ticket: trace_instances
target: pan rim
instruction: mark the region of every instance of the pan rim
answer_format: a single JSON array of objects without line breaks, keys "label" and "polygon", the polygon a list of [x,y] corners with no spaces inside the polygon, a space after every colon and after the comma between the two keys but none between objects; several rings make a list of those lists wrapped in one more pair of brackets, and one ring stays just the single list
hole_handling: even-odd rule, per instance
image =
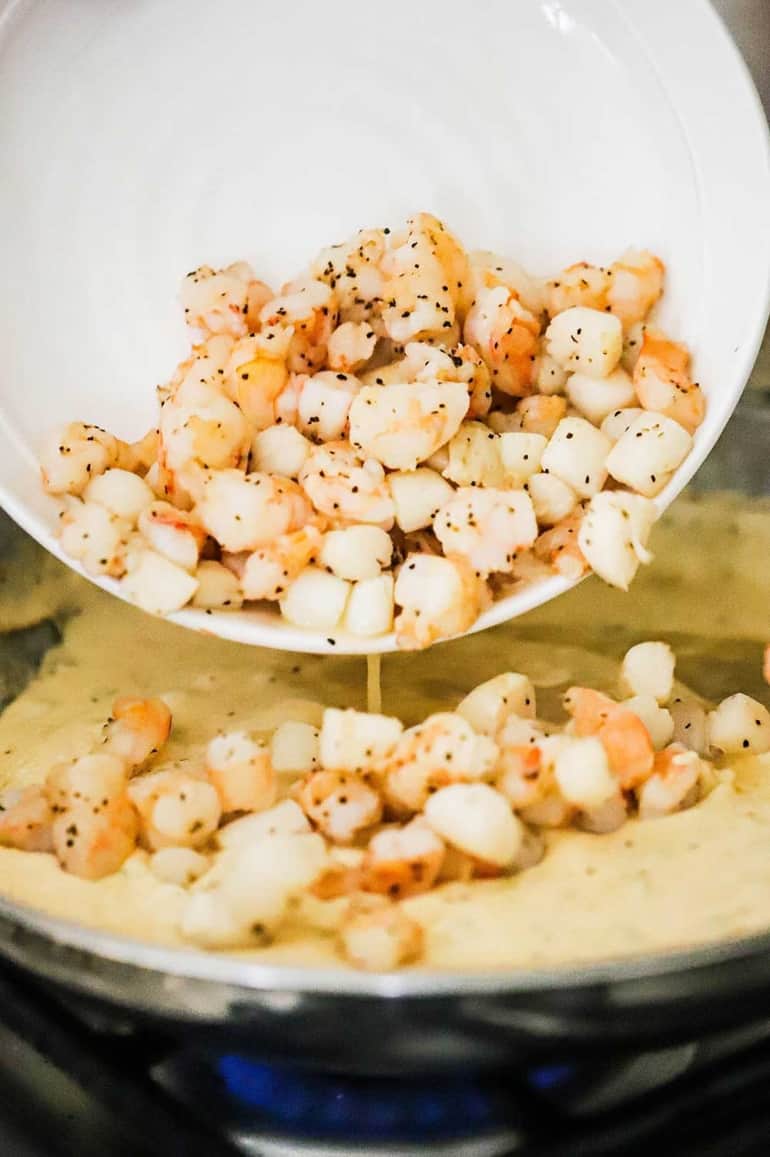
[{"label": "pan rim", "polygon": [[310,996],[327,994],[339,997],[424,998],[458,997],[478,995],[513,996],[534,992],[587,989],[640,981],[670,980],[682,975],[767,955],[769,984],[770,980],[770,930],[729,940],[705,942],[665,952],[610,957],[590,962],[544,968],[501,968],[470,972],[446,969],[416,969],[390,973],[366,973],[338,966],[318,967],[262,963],[230,953],[164,945],[111,933],[47,914],[30,906],[0,898],[0,924],[13,929],[12,935],[0,938],[0,954],[13,959],[13,945],[19,946],[25,934],[48,941],[52,949],[51,972],[56,973],[56,950],[90,955],[95,965],[127,966],[173,980],[207,982],[257,993],[287,993]]}]

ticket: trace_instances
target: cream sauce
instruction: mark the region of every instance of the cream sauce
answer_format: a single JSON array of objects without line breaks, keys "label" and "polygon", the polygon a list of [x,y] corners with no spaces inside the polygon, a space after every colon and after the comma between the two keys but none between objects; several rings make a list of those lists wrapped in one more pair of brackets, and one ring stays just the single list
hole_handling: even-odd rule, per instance
[{"label": "cream sauce", "polygon": [[[450,886],[407,903],[426,930],[425,966],[468,969],[554,965],[682,946],[770,928],[770,757],[739,761],[703,803],[680,815],[645,823],[633,821],[612,835],[553,832],[542,864],[510,880]],[[665,636],[679,654],[678,676],[705,696],[717,697],[738,689],[766,700],[760,672],[762,644],[770,635],[764,564],[770,550],[770,505],[722,499],[681,500],[657,529],[654,543],[657,559],[625,596],[590,578],[573,592],[513,623],[418,655],[389,655],[382,664],[383,708],[411,722],[455,703],[470,687],[504,669],[525,670],[536,684],[541,714],[558,719],[561,690],[577,680],[611,691],[617,678],[617,659],[633,640]],[[201,636],[144,615],[80,581],[25,543],[19,554],[5,559],[0,621],[7,628],[77,605],[66,619],[63,644],[48,655],[38,676],[0,717],[0,787],[39,781],[54,762],[79,753],[94,740],[117,693],[169,695],[175,727],[163,763],[197,761],[209,736],[221,727],[268,731],[286,716],[317,721],[322,703],[366,707],[367,679],[362,659],[307,656],[256,650]],[[152,877],[143,852],[137,852],[117,875],[93,884],[62,873],[52,857],[0,849],[0,891],[8,897],[105,930],[170,944],[182,942],[175,930],[185,893]],[[295,963],[336,963],[333,932],[340,905],[307,901],[274,945],[248,953],[258,958]]]}]

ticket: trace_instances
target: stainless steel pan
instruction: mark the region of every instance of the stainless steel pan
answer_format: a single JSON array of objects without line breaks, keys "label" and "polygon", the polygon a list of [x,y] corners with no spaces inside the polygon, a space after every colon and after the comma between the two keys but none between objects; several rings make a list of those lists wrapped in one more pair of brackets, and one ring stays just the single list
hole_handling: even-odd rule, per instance
[{"label": "stainless steel pan", "polygon": [[[377,977],[338,969],[308,969],[267,966],[230,956],[152,946],[46,917],[38,911],[0,900],[0,954],[118,1020],[128,1014],[164,1020],[193,1033],[243,1037],[253,1052],[314,1065],[361,1071],[412,1071],[498,1063],[528,1054],[543,1054],[568,1042],[575,1048],[671,1040],[747,1021],[770,1009],[770,934],[685,952],[608,962],[576,969],[480,973],[412,972]],[[770,411],[757,391],[751,404],[742,406],[699,484],[723,487],[731,482],[749,492],[770,493],[766,449],[770,442]],[[26,649],[26,662],[54,639],[52,630],[42,626],[5,652],[17,658]]]}]

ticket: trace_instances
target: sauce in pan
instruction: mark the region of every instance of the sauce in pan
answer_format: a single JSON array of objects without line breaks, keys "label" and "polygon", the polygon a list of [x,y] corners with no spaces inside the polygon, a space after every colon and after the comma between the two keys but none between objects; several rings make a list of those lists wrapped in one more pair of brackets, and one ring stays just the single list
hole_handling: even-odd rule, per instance
[{"label": "sauce in pan", "polygon": [[[547,966],[678,947],[770,929],[770,756],[736,761],[707,799],[686,812],[646,823],[631,821],[610,836],[552,831],[543,863],[509,880],[450,885],[405,903],[426,930],[426,952],[420,966],[460,969]],[[770,636],[765,565],[770,553],[770,504],[712,497],[680,500],[658,528],[653,546],[658,557],[626,596],[592,579],[554,603],[502,627],[419,654],[387,656],[382,665],[383,710],[409,721],[454,704],[471,686],[507,668],[528,673],[537,687],[540,715],[558,719],[560,694],[575,681],[612,691],[623,649],[642,638],[666,638],[677,652],[679,680],[709,699],[740,690],[768,701],[761,678],[761,646]],[[24,544],[8,563],[0,587],[0,629],[23,624],[51,611],[65,616],[64,642],[47,656],[38,676],[0,717],[0,787],[38,781],[53,763],[81,752],[93,741],[117,693],[170,694],[175,726],[163,760],[195,760],[216,728],[270,729],[286,716],[316,721],[319,703],[366,708],[367,670],[360,658],[303,656],[258,650],[192,634],[112,599]],[[152,876],[138,851],[116,875],[92,884],[60,871],[53,857],[0,849],[0,892],[8,897],[102,929],[159,942],[182,943],[175,929],[184,893]],[[247,953],[257,959],[296,964],[340,963],[333,946],[339,904],[307,900],[297,911],[279,944]],[[370,670],[369,693],[378,688]]]}]

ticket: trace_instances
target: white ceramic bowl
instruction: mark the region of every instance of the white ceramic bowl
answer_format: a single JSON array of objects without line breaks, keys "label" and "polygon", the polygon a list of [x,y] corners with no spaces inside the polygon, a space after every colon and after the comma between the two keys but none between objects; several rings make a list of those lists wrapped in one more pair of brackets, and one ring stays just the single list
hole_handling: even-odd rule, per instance
[{"label": "white ceramic bowl", "polygon": [[[662,321],[689,345],[710,406],[691,456],[658,501],[662,509],[672,500],[713,446],[751,371],[768,311],[770,177],[766,121],[743,63],[707,0],[419,0],[392,0],[378,7],[345,0],[329,4],[290,0],[270,5],[241,0],[77,0],[4,4],[0,1],[0,497],[7,511],[47,548],[60,555],[54,533],[57,505],[40,491],[35,449],[50,426],[79,417],[130,437],[140,436],[154,419],[153,386],[168,377],[186,342],[175,296],[181,275],[192,266],[248,258],[268,280],[279,281],[299,270],[315,250],[365,224],[399,222],[413,210],[428,209],[444,217],[470,246],[497,249],[545,274],[577,259],[608,260],[629,245],[648,246],[665,258],[669,273]],[[186,610],[174,617],[181,624],[247,642],[302,651],[332,650],[326,639],[295,630],[270,613],[214,614]],[[567,584],[554,578],[493,606],[475,625],[483,629],[563,592]],[[335,651],[391,650],[394,639],[339,640]]]}]

